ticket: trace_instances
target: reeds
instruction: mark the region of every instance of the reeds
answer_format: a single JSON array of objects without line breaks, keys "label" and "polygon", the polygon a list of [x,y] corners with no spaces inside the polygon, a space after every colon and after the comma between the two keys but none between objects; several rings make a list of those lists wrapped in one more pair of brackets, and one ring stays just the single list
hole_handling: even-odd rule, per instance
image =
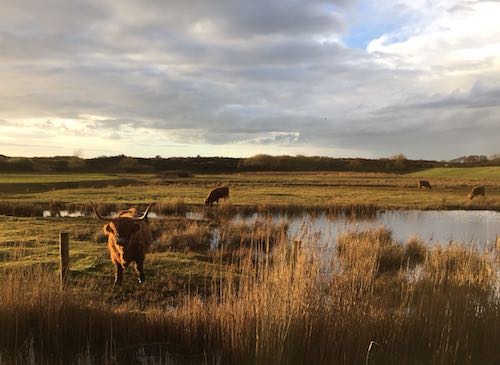
[{"label": "reeds", "polygon": [[[343,216],[351,218],[367,218],[374,217],[378,212],[386,207],[369,204],[340,204],[329,202],[320,205],[316,204],[305,205],[293,204],[267,204],[245,205],[234,205],[229,202],[222,202],[209,208],[203,205],[186,203],[183,198],[172,198],[172,199],[156,201],[152,211],[159,215],[166,216],[170,215],[185,216],[188,212],[201,213],[206,219],[221,220],[233,218],[237,215],[247,216],[256,213],[262,214],[295,216],[305,214],[320,214],[324,213],[332,217]],[[78,213],[84,216],[93,216],[92,205],[85,203],[70,203],[53,200],[48,202],[32,202],[28,203],[9,201],[0,202],[0,215],[24,217],[42,217],[45,212],[50,212],[51,217],[58,217],[62,211],[70,213]],[[100,213],[105,216],[113,215],[122,210],[126,210],[132,207],[145,207],[145,203],[139,204],[133,202],[129,203],[121,202],[98,202],[98,208]]]},{"label": "reeds", "polygon": [[[167,229],[162,230],[155,241],[152,247],[152,251],[164,251],[168,250],[185,251],[205,251],[209,249],[212,239],[212,230],[205,222],[189,221],[180,221],[169,224]],[[166,223],[159,225],[164,227],[166,227]],[[158,225],[156,221],[154,226]]]},{"label": "reeds", "polygon": [[220,244],[223,249],[230,250],[241,248],[250,248],[254,245],[256,246],[265,244],[271,247],[275,246],[277,243],[283,241],[286,236],[287,228],[287,223],[273,223],[270,218],[265,220],[258,220],[254,223],[236,222],[223,222],[220,226]]},{"label": "reeds", "polygon": [[[3,359],[16,359],[17,353],[33,353],[39,363],[60,362],[78,354],[93,354],[86,361],[98,363],[132,362],[146,346],[160,345],[163,356],[185,363],[329,364],[365,364],[367,349],[372,340],[381,345],[370,354],[370,364],[494,364],[499,362],[500,312],[498,292],[498,267],[493,256],[461,246],[427,247],[414,238],[401,247],[394,243],[389,232],[381,230],[367,232],[353,232],[342,236],[337,250],[329,257],[312,242],[290,243],[282,235],[272,250],[258,245],[255,251],[224,267],[223,273],[214,271],[211,283],[204,284],[214,287],[209,296],[201,298],[193,287],[180,296],[180,304],[173,308],[159,303],[140,312],[123,306],[85,302],[85,288],[74,288],[66,295],[61,294],[55,280],[55,273],[39,268],[6,272],[0,285],[0,353]],[[325,269],[325,260],[331,264]]]},{"label": "reeds", "polygon": [[188,210],[189,210],[189,206],[185,203],[183,199],[177,198],[171,198],[173,199],[157,202],[155,205],[155,211],[160,214],[167,215],[185,215]]}]

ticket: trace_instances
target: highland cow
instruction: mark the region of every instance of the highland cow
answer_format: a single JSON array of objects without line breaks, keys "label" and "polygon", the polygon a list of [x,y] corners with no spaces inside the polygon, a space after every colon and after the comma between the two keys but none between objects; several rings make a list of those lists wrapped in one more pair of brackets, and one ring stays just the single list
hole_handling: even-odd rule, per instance
[{"label": "highland cow", "polygon": [[418,182],[418,186],[419,190],[421,188],[428,188],[430,191],[431,187],[431,183],[430,185],[429,181],[425,180],[419,180]]},{"label": "highland cow", "polygon": [[115,267],[115,284],[121,284],[123,280],[123,271],[134,261],[139,284],[145,282],[144,266],[143,268],[146,253],[152,241],[152,236],[147,217],[150,209],[154,203],[150,204],[141,216],[139,217],[135,208],[122,211],[114,218],[107,218],[100,215],[94,203],[90,202],[96,215],[100,220],[107,221],[103,228],[104,233],[108,239],[108,249],[112,263]]},{"label": "highland cow", "polygon": [[484,199],[485,195],[485,190],[484,186],[474,186],[471,191],[468,195],[469,199],[471,199],[471,200],[475,197],[482,196]]},{"label": "highland cow", "polygon": [[217,187],[212,190],[211,191],[205,200],[205,205],[212,205],[215,201],[218,205],[218,200],[221,199],[229,199],[229,189],[226,185],[221,187]]}]

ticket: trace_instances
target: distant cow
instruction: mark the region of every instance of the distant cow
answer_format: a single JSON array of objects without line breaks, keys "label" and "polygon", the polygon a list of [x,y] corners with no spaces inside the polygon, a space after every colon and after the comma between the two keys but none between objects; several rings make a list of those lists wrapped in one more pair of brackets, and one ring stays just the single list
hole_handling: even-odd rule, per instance
[{"label": "distant cow", "polygon": [[226,185],[221,187],[217,187],[212,190],[209,194],[205,200],[205,205],[212,205],[215,201],[218,205],[218,200],[221,199],[228,199],[229,197],[229,189]]},{"label": "distant cow", "polygon": [[115,267],[115,284],[121,284],[123,280],[123,271],[127,268],[130,263],[134,261],[139,283],[145,282],[145,277],[143,265],[146,253],[152,241],[152,236],[147,217],[150,209],[154,203],[150,204],[141,216],[139,217],[135,208],[122,211],[114,218],[107,218],[100,215],[94,203],[90,202],[96,215],[101,220],[109,222],[103,226],[103,230],[108,239],[108,248],[112,262]]},{"label": "distant cow", "polygon": [[429,181],[425,180],[419,180],[418,182],[418,186],[419,190],[421,188],[426,188],[431,189],[431,183],[430,185]]},{"label": "distant cow", "polygon": [[485,190],[484,186],[474,186],[471,191],[468,195],[469,199],[471,199],[471,200],[475,197],[480,196],[485,197]]}]

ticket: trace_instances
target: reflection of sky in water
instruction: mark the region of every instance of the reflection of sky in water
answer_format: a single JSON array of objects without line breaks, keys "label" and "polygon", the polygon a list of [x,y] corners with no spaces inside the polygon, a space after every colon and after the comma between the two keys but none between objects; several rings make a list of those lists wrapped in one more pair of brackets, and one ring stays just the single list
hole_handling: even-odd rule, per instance
[{"label": "reflection of sky in water", "polygon": [[[339,233],[351,230],[363,230],[384,227],[392,231],[393,237],[398,241],[405,241],[412,236],[417,236],[430,243],[447,243],[451,241],[485,246],[492,245],[500,233],[500,212],[486,211],[387,211],[378,213],[374,219],[365,219],[351,220],[341,217],[330,219],[324,214],[313,216],[307,215],[288,217],[275,215],[270,218],[276,223],[286,221],[289,225],[289,235],[291,239],[307,241],[311,239],[327,246],[334,244]],[[237,216],[234,220],[250,223],[254,222],[258,219],[266,219],[266,216],[255,214],[248,217]]]},{"label": "reflection of sky in water", "polygon": [[[384,227],[392,231],[393,237],[398,241],[402,242],[413,236],[417,236],[429,243],[447,243],[451,241],[475,244],[481,247],[490,246],[495,243],[496,237],[500,235],[500,212],[488,211],[423,211],[415,210],[411,211],[396,210],[392,211],[379,212],[374,219],[360,218],[353,220],[342,217],[329,218],[326,214],[312,215],[307,214],[290,216],[282,215],[270,215],[254,213],[248,216],[237,215],[232,221],[252,224],[256,221],[270,219],[274,223],[287,223],[289,228],[288,232],[290,239],[306,242],[317,242],[322,246],[331,246],[335,243],[339,233],[352,230],[363,230]],[[82,217],[86,215],[81,212],[60,211],[60,217]],[[203,212],[186,212],[186,219],[203,219]],[[149,212],[149,217],[154,219],[164,217],[153,212]],[[212,246],[216,246],[218,239],[218,232],[215,232]],[[43,211],[43,217],[51,217],[50,211]],[[117,214],[113,211],[110,216]]]}]

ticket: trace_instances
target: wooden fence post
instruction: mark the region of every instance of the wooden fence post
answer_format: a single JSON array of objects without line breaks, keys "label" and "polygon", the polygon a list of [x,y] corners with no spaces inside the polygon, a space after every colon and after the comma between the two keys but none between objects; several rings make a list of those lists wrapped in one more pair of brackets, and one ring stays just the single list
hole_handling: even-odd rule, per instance
[{"label": "wooden fence post", "polygon": [[69,273],[69,236],[67,232],[60,232],[60,274],[61,288],[64,289],[66,282],[67,284]]}]

